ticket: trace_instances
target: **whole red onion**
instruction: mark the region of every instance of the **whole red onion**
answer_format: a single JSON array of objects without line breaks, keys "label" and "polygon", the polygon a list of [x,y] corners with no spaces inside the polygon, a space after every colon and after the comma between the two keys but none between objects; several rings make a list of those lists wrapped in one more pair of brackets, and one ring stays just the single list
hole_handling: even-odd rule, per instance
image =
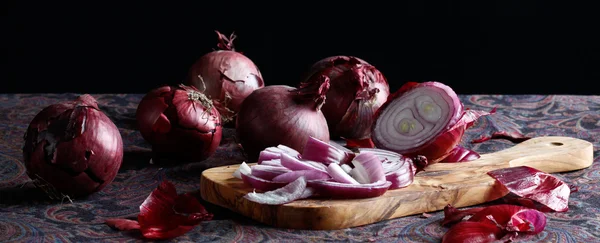
[{"label": "whole red onion", "polygon": [[326,120],[321,111],[321,107],[325,101],[325,95],[329,87],[329,78],[322,75],[320,79],[312,79],[310,83],[302,83],[298,88],[282,85],[272,85],[256,90],[244,100],[237,118],[236,125],[237,136],[250,161],[257,161],[260,152],[268,147],[283,145],[290,147],[302,153],[310,136],[329,143],[329,133]]},{"label": "whole red onion", "polygon": [[143,138],[151,144],[156,159],[162,159],[179,163],[205,160],[215,152],[222,138],[222,127],[220,121],[220,115],[210,99],[194,87],[183,85],[178,86],[162,86],[151,91],[143,97],[138,106],[136,116],[140,132]]},{"label": "whole red onion", "polygon": [[376,68],[360,58],[349,56],[332,56],[321,60],[315,63],[311,68],[305,81],[314,78],[319,78],[324,75],[330,78],[331,86],[327,94],[327,99],[322,108],[322,111],[327,120],[331,137],[342,137],[348,139],[362,139],[370,137],[371,126],[373,122],[373,116],[376,111],[387,99],[390,93],[388,82],[382,73]]},{"label": "whole red onion", "polygon": [[218,46],[220,50],[215,50],[204,55],[192,65],[188,73],[187,81],[187,85],[194,86],[204,92],[207,96],[213,100],[220,114],[224,124],[233,120],[233,118],[239,111],[242,101],[255,90],[264,87],[264,84],[260,70],[251,59],[234,49],[233,40],[237,37],[233,34],[228,38],[216,30],[219,40]]},{"label": "whole red onion", "polygon": [[29,177],[38,183],[52,197],[68,196],[73,197],[87,196],[102,189],[113,181],[121,165],[123,156],[123,144],[121,135],[115,124],[98,108],[96,100],[91,96],[86,94],[79,97],[73,101],[57,103],[44,108],[33,118],[26,132],[23,150],[24,162]]}]

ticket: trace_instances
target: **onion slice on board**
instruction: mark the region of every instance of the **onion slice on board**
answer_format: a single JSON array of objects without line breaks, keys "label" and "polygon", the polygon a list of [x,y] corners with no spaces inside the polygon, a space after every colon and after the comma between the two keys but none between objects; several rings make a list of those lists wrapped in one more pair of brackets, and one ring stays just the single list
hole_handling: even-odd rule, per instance
[{"label": "onion slice on board", "polygon": [[341,146],[335,146],[333,141],[328,143],[313,137],[309,137],[303,152],[301,156],[304,159],[323,163],[323,164],[327,165],[331,163],[344,164],[350,162],[354,157],[354,153],[347,149],[340,149]]},{"label": "onion slice on board", "polygon": [[306,188],[307,183],[304,177],[300,177],[292,182],[280,188],[275,190],[262,193],[250,192],[243,197],[249,200],[260,204],[271,205],[280,205],[288,203],[294,201],[303,197],[304,192]]},{"label": "onion slice on board", "polygon": [[363,152],[356,156],[352,162],[354,166],[353,172],[357,181],[362,184],[367,184],[376,182],[381,180],[385,180],[385,176],[382,164],[378,156],[372,153]]},{"label": "onion slice on board", "polygon": [[337,164],[333,163],[332,163],[328,165],[327,171],[329,174],[335,181],[343,183],[354,184],[360,184],[360,183],[350,176],[342,167]]},{"label": "onion slice on board", "polygon": [[244,162],[242,162],[238,168],[234,171],[233,176],[239,179],[243,179],[242,178],[241,174],[244,173],[250,174],[251,172],[251,167],[249,166]]}]

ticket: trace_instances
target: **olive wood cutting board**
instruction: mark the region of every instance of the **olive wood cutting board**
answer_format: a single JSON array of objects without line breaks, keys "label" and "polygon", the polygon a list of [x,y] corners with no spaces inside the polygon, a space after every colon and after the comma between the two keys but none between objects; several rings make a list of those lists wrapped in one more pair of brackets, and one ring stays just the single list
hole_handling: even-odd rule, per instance
[{"label": "olive wood cutting board", "polygon": [[340,229],[364,225],[395,218],[440,210],[449,204],[457,208],[476,205],[501,198],[506,194],[506,190],[495,190],[500,185],[486,173],[496,169],[526,165],[548,173],[564,172],[582,169],[591,166],[593,162],[593,146],[590,142],[570,137],[549,136],[533,138],[504,150],[481,155],[480,159],[459,163],[440,163],[431,165],[416,175],[413,184],[404,188],[389,190],[382,196],[364,199],[307,199],[299,200],[283,205],[263,205],[247,200],[242,196],[254,190],[232,175],[239,165],[217,167],[206,170],[202,173],[200,190],[202,198],[208,202],[231,210],[271,226],[283,228],[321,230]]}]

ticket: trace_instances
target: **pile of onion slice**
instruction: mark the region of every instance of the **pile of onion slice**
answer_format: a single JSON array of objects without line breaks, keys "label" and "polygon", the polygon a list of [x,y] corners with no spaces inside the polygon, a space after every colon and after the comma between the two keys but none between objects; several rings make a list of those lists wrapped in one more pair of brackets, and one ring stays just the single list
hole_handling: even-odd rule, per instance
[{"label": "pile of onion slice", "polygon": [[355,153],[333,142],[326,142],[313,137],[310,137],[302,153],[285,146],[268,147],[262,151],[258,163],[249,165],[243,162],[233,175],[255,190],[244,197],[259,204],[278,205],[288,203],[299,199],[312,197],[346,199],[355,199],[377,197],[383,195],[387,190],[401,188],[412,184],[416,171],[413,160],[397,153],[374,148],[363,149]]},{"label": "pile of onion slice", "polygon": [[426,156],[430,164],[439,162],[451,154],[452,150],[459,144],[466,129],[470,127],[479,117],[491,114],[488,112],[465,109],[457,94],[448,86],[439,82],[431,81],[422,83],[408,82],[388,98],[387,102],[377,111],[375,121],[372,127],[371,139],[375,147],[396,152],[410,157],[420,155]]}]

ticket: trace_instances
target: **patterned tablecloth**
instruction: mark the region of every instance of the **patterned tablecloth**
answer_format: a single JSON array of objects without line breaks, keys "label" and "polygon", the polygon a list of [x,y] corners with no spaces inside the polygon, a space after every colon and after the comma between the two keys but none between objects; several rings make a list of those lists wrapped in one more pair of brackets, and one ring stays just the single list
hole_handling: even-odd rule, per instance
[{"label": "patterned tablecloth", "polygon": [[[214,166],[240,163],[244,158],[233,141],[233,131],[226,128],[223,141],[215,155],[205,162],[169,168],[160,168],[149,164],[150,156],[148,144],[142,139],[136,128],[134,115],[141,94],[112,94],[92,95],[100,101],[99,106],[119,126],[125,145],[125,158],[119,173],[114,181],[103,190],[85,199],[63,202],[50,200],[33,186],[25,171],[22,161],[23,136],[30,121],[44,106],[61,101],[73,99],[77,94],[0,94],[0,242],[72,242],[141,241],[139,233],[123,232],[112,229],[103,223],[104,218],[123,217],[135,217],[139,211],[139,206],[160,181],[167,179],[174,183],[180,192],[198,192],[201,171]],[[485,110],[498,109],[496,114],[479,120],[474,127],[470,128],[462,141],[463,145],[481,153],[493,152],[513,146],[511,141],[500,139],[492,140],[481,143],[470,143],[472,139],[490,132],[492,127],[518,128],[527,136],[561,135],[575,137],[594,143],[594,164],[590,167],[579,171],[555,174],[567,183],[578,186],[578,191],[571,194],[568,213],[547,213],[548,223],[544,231],[537,235],[520,238],[519,242],[600,242],[600,165],[598,161],[598,146],[600,142],[600,96],[530,95],[464,95],[460,97],[466,107]],[[213,220],[200,223],[190,232],[173,241],[206,242],[347,242],[439,242],[447,229],[439,225],[444,213],[435,211],[428,217],[418,215],[389,220],[365,226],[339,230],[317,231],[280,229],[261,224],[232,212],[203,202],[208,210],[216,215]]]}]

